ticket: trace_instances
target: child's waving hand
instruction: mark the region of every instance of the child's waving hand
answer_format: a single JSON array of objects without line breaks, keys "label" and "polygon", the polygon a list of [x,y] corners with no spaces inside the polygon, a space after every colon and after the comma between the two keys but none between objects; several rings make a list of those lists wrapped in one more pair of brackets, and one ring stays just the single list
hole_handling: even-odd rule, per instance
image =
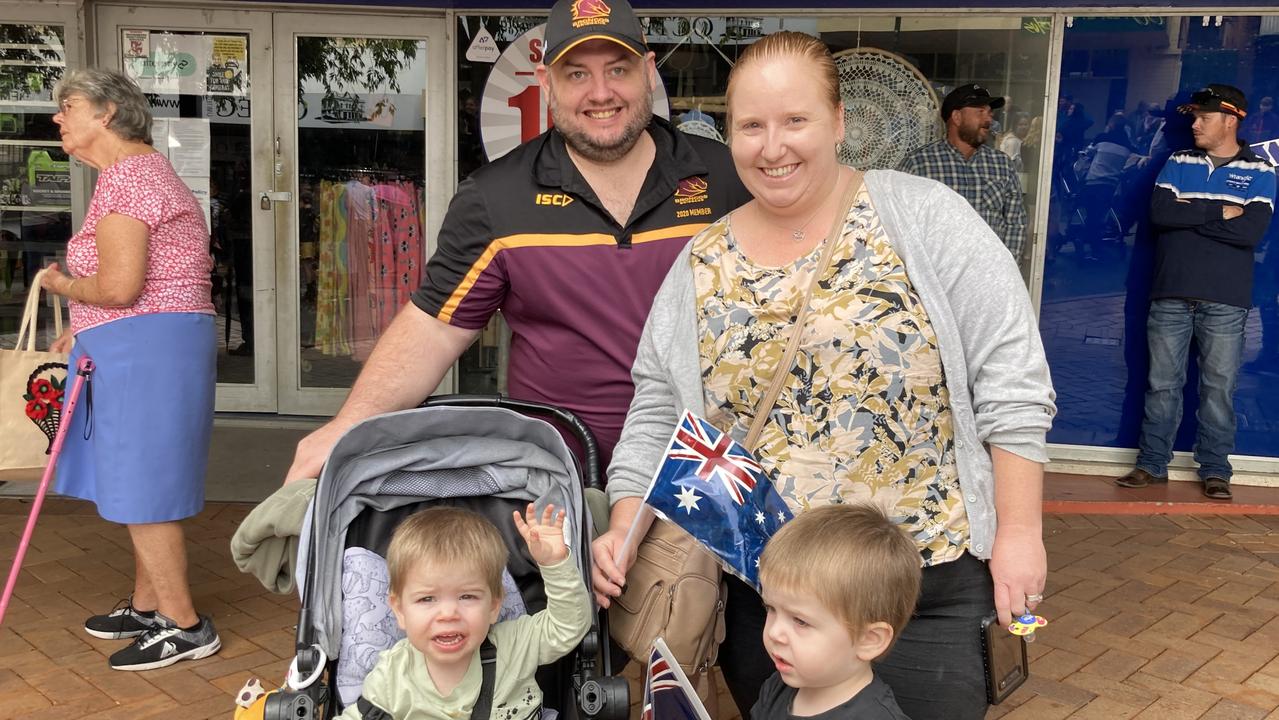
[{"label": "child's waving hand", "polygon": [[527,544],[533,559],[540,565],[546,566],[555,565],[568,556],[568,549],[565,543],[563,525],[565,514],[563,510],[557,512],[553,503],[547,505],[538,519],[533,503],[529,503],[523,518],[518,511],[513,513],[515,525]]}]

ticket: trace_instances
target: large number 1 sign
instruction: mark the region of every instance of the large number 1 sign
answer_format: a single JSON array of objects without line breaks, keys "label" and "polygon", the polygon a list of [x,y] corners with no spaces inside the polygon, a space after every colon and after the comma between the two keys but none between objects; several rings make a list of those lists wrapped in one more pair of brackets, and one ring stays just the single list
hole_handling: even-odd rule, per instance
[{"label": "large number 1 sign", "polygon": [[[490,73],[483,91],[480,108],[480,131],[484,148],[489,161],[500,157],[522,143],[535,137],[551,127],[552,123],[547,102],[536,79],[535,67],[542,62],[545,24],[541,24],[531,29],[516,39],[504,50]],[[669,104],[663,84],[659,82],[654,97],[654,114],[669,118]]]}]

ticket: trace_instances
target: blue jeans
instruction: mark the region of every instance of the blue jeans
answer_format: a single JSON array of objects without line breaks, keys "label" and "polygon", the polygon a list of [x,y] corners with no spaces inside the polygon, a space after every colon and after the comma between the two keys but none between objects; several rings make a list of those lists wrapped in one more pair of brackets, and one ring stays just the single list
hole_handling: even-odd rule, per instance
[{"label": "blue jeans", "polygon": [[1147,323],[1147,331],[1150,363],[1138,457],[1136,467],[1158,477],[1166,477],[1168,462],[1172,459],[1173,442],[1180,424],[1190,344],[1192,336],[1198,347],[1199,381],[1198,428],[1194,451],[1200,478],[1217,477],[1229,480],[1233,472],[1227,456],[1234,448],[1236,423],[1233,400],[1244,342],[1244,329],[1249,309],[1224,304],[1178,299],[1152,300]]}]

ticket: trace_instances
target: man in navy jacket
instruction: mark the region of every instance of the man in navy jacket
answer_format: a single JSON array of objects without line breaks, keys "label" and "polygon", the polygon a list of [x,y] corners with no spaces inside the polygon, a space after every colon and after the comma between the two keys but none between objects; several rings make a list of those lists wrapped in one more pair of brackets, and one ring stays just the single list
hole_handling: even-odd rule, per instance
[{"label": "man in navy jacket", "polygon": [[1239,88],[1213,83],[1193,94],[1190,102],[1177,110],[1195,116],[1193,128],[1196,148],[1173,154],[1160,172],[1152,199],[1151,217],[1156,235],[1154,272],[1147,328],[1150,362],[1143,423],[1135,469],[1115,481],[1121,487],[1142,487],[1167,480],[1167,465],[1172,456],[1172,443],[1181,420],[1182,394],[1191,339],[1197,343],[1199,370],[1198,432],[1194,454],[1207,497],[1229,500],[1232,469],[1228,457],[1234,446],[1236,428],[1233,398],[1244,342],[1244,329],[1251,301],[1255,247],[1263,237],[1273,213],[1276,185],[1275,168],[1251,151],[1238,136],[1239,124],[1247,114],[1247,100]]}]

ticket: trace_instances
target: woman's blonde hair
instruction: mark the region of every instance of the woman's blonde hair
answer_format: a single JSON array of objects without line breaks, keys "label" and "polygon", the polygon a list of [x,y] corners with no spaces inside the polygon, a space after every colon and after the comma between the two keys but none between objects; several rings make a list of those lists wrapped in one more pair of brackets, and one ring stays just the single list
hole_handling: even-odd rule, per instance
[{"label": "woman's blonde hair", "polygon": [[921,584],[921,557],[913,541],[878,508],[873,506],[837,504],[801,512],[772,537],[760,559],[759,575],[762,586],[814,597],[844,624],[853,638],[870,623],[888,622],[897,638],[914,610]]},{"label": "woman's blonde hair", "polygon": [[729,74],[726,100],[730,105],[736,79],[742,71],[756,61],[789,57],[807,60],[812,62],[833,109],[838,107],[841,101],[837,66],[829,49],[820,39],[804,33],[792,31],[780,31],[766,36],[749,46],[742,54]]},{"label": "woman's blonde hair", "polygon": [[400,524],[394,532],[387,553],[387,561],[390,578],[390,593],[397,594],[401,591],[411,568],[422,563],[434,566],[462,566],[474,568],[484,577],[495,598],[503,597],[502,575],[508,560],[508,549],[496,527],[487,519],[476,513],[464,509],[448,507],[432,507],[414,514]]}]

